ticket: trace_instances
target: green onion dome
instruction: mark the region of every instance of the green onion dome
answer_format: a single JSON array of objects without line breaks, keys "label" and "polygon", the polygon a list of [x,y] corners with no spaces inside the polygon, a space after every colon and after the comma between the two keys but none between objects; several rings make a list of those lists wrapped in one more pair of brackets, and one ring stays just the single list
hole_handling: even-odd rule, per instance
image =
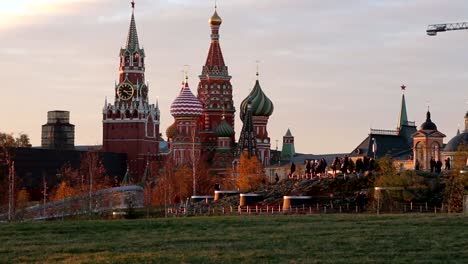
[{"label": "green onion dome", "polygon": [[223,118],[220,124],[216,127],[215,132],[218,137],[229,137],[233,136],[235,132],[231,125],[228,124],[224,117]]},{"label": "green onion dome", "polygon": [[166,135],[168,139],[172,138],[173,140],[177,134],[177,129],[175,121],[173,124],[169,126],[166,130]]},{"label": "green onion dome", "polygon": [[274,108],[272,101],[266,96],[262,90],[258,80],[257,80],[253,89],[249,95],[242,101],[240,108],[240,116],[241,120],[244,120],[245,115],[247,111],[248,102],[251,101],[252,105],[252,116],[271,116],[273,112]]}]

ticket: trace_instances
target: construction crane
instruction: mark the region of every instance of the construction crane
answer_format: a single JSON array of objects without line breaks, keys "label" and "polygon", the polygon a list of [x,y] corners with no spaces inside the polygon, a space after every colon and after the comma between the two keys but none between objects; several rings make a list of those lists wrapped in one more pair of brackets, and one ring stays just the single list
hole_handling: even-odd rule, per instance
[{"label": "construction crane", "polygon": [[428,36],[436,36],[438,32],[452,31],[455,30],[464,30],[468,29],[468,22],[462,22],[460,23],[453,23],[441,24],[437,24],[429,25],[427,30],[426,31]]}]

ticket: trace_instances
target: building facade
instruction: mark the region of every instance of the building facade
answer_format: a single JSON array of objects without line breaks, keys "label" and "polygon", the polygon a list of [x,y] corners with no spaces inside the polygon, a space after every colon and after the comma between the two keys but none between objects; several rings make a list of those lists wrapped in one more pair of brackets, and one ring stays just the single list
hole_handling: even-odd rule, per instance
[{"label": "building facade", "polygon": [[129,170],[136,180],[141,178],[148,161],[155,159],[159,151],[159,133],[160,115],[158,104],[151,104],[149,98],[149,84],[145,82],[145,51],[140,46],[137,31],[134,13],[134,3],[132,3],[132,11],[130,25],[127,38],[126,45],[120,50],[119,81],[114,88],[114,100],[109,103],[106,101],[102,111],[103,119],[103,150],[107,152],[122,153],[127,154]]},{"label": "building facade", "polygon": [[188,164],[196,164],[201,155],[201,144],[199,127],[197,125],[202,113],[203,108],[201,103],[194,95],[191,91],[188,84],[188,79],[187,77],[178,96],[171,105],[170,112],[175,120],[174,124],[169,127],[166,133],[170,143],[170,153],[177,165]]},{"label": "building facade", "polygon": [[431,113],[427,110],[426,117],[426,121],[421,124],[420,128],[413,136],[414,167],[418,163],[421,170],[430,170],[430,162],[433,158],[435,161],[442,160],[441,153],[443,149],[443,138],[446,137],[443,133],[439,132],[435,123],[432,122],[431,117]]},{"label": "building facade", "polygon": [[[273,112],[273,104],[263,92],[259,82],[258,77],[252,91],[240,105],[240,115],[243,122],[243,129],[237,145],[235,141],[234,123],[236,110],[233,98],[233,89],[230,76],[221,49],[219,32],[222,21],[215,7],[214,13],[209,20],[211,31],[211,43],[206,61],[199,76],[200,81],[197,90],[197,97],[201,106],[201,113],[200,117],[190,116],[191,127],[196,118],[197,125],[196,130],[196,148],[200,147],[199,159],[209,164],[212,172],[219,174],[225,174],[228,168],[232,167],[242,151],[247,150],[254,155],[265,165],[269,165],[271,158],[271,144],[267,128],[269,118]],[[176,152],[185,153],[190,152],[194,145],[182,144],[182,138],[176,136],[181,132],[178,126],[178,117],[174,116],[176,122],[166,129],[166,133],[171,145],[170,150],[173,156]],[[248,123],[245,122],[248,105],[250,101],[250,115]]]},{"label": "building facade", "polygon": [[[270,165],[271,157],[271,141],[269,136],[267,127],[269,119],[273,112],[274,108],[272,101],[266,96],[261,87],[258,77],[259,73],[257,71],[257,79],[253,88],[247,97],[242,102],[240,108],[240,118],[244,124],[244,127],[249,127],[251,124],[245,124],[250,109],[251,120],[253,128],[253,134],[256,142],[255,149],[256,147],[255,154],[261,163],[265,166]],[[240,145],[241,143],[242,136],[239,140]]]},{"label": "building facade", "polygon": [[[198,86],[197,95],[202,104],[203,108],[202,116],[199,120],[199,127],[202,147],[204,159],[211,163],[215,154],[218,140],[215,132],[217,127],[221,122],[223,118],[232,127],[234,127],[235,108],[233,100],[233,88],[231,84],[231,76],[229,75],[228,68],[225,63],[220,44],[220,36],[219,32],[222,21],[215,8],[214,14],[209,20],[211,31],[211,42],[206,61],[199,76],[200,81]],[[234,142],[234,134],[231,137],[231,146]]]},{"label": "building facade", "polygon": [[42,148],[50,149],[67,150],[73,150],[75,147],[74,141],[75,137],[75,126],[72,124],[70,124],[70,111],[49,111],[47,115],[48,119],[47,124],[42,126],[42,131],[41,144]]}]

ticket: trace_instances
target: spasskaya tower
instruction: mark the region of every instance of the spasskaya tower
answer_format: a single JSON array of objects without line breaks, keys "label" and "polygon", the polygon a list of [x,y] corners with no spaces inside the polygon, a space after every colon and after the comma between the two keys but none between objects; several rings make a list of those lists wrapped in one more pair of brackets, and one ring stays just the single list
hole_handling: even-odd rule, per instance
[{"label": "spasskaya tower", "polygon": [[113,103],[108,103],[107,98],[103,110],[103,150],[107,152],[126,153],[130,172],[135,180],[140,179],[149,161],[155,159],[159,151],[159,132],[160,114],[158,103],[154,104],[150,104],[149,97],[149,84],[145,82],[145,51],[140,47],[134,14],[135,4],[132,0],[132,12],[129,30],[125,47],[120,50],[119,82],[114,86],[114,99]]}]

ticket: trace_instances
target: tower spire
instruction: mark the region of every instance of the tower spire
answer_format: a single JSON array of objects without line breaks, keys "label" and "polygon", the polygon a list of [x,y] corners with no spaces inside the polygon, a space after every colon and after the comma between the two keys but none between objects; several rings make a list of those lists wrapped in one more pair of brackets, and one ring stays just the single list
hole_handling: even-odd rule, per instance
[{"label": "tower spire", "polygon": [[403,126],[408,124],[407,112],[405,99],[405,95],[404,93],[406,89],[406,87],[404,84],[400,87],[402,91],[402,98],[400,114],[398,126],[398,128],[401,128]]},{"label": "tower spire", "polygon": [[132,12],[129,30],[126,45],[126,49],[128,50],[135,51],[139,49],[139,43],[134,14],[135,6],[135,2],[132,0],[131,2]]},{"label": "tower spire", "polygon": [[257,82],[259,79],[259,65],[260,61],[258,59],[256,62],[256,74]]}]

